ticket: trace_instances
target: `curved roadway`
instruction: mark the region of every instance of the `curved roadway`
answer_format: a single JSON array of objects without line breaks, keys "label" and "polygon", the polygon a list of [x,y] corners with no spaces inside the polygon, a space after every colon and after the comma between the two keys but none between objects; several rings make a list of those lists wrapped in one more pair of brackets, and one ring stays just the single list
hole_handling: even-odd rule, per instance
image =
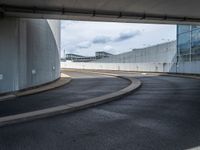
[{"label": "curved roadway", "polygon": [[198,148],[200,145],[200,80],[162,76],[139,77],[143,83],[142,88],[133,94],[111,103],[70,114],[54,117],[6,127],[0,128],[0,149],[3,150],[7,149],[14,150],[53,150],[55,149],[64,150],[125,150],[180,150],[194,148]]},{"label": "curved roadway", "polygon": [[72,77],[72,81],[68,84],[59,88],[54,89],[50,91],[45,92],[33,95],[15,98],[11,100],[1,101],[0,102],[0,117],[10,115],[22,113],[56,106],[61,105],[67,104],[92,98],[100,96],[120,90],[125,87],[129,85],[129,82],[123,79],[118,78],[109,76],[96,74],[92,73],[84,73],[72,71],[66,71],[62,73],[65,73]]}]

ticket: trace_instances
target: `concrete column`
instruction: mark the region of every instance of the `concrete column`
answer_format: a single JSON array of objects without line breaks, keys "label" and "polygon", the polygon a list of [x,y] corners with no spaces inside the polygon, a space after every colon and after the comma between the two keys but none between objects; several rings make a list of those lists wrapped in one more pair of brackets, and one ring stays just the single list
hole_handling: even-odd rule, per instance
[{"label": "concrete column", "polygon": [[60,21],[51,20],[33,19],[6,18],[5,18],[0,19],[0,80],[0,93],[3,93],[22,89],[50,82],[60,77]]}]

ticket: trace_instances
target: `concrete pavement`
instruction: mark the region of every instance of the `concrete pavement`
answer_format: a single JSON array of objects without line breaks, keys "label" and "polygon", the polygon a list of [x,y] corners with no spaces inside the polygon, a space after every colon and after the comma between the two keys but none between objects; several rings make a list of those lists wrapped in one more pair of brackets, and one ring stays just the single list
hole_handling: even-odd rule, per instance
[{"label": "concrete pavement", "polygon": [[143,82],[143,86],[138,91],[133,94],[111,103],[70,114],[19,124],[6,127],[0,128],[0,149],[4,150],[8,149],[12,150],[31,150],[35,149],[40,150],[54,149],[65,150],[72,150],[77,149],[86,150],[122,150],[120,149],[127,150],[133,149],[142,150],[153,150],[157,149],[168,150],[174,150],[193,149],[199,147],[200,143],[200,92],[200,80],[174,77],[158,76],[152,77],[137,77]]},{"label": "concrete pavement", "polygon": [[8,101],[1,101],[0,104],[0,117],[11,115],[38,110],[70,103],[84,100],[100,96],[120,90],[125,87],[129,85],[129,81],[119,79],[114,77],[90,73],[86,73],[72,72],[68,71],[70,72],[64,72],[70,75],[73,79],[70,83],[66,85],[56,89],[49,91],[33,95],[21,97],[17,97]]},{"label": "concrete pavement", "polygon": [[[108,78],[111,83],[112,81],[112,87],[113,85],[113,79],[117,79],[119,80],[116,87],[118,88],[123,85],[119,82],[121,78],[126,80],[123,81],[130,82],[130,85],[124,88],[108,94],[103,94],[103,95],[88,99],[81,100],[79,97],[77,99],[76,95],[81,95],[80,90],[77,94],[71,95],[75,97],[76,97],[75,102],[70,102],[70,100],[64,99],[63,104],[59,104],[60,100],[59,101],[55,101],[52,97],[45,102],[50,105],[48,107],[45,105],[41,105],[44,103],[40,103],[41,99],[36,99],[40,101],[37,101],[32,99],[31,101],[25,100],[25,101],[14,99],[12,101],[8,101],[0,102],[0,109],[4,109],[9,114],[3,113],[1,114],[0,121],[0,126],[2,126],[10,124],[33,120],[38,118],[42,118],[52,116],[63,113],[76,111],[82,109],[108,102],[119,98],[124,96],[136,89],[141,85],[140,81],[134,78],[130,78],[117,76],[119,78],[115,78],[116,75],[107,73],[103,75],[102,74],[104,73],[97,73],[85,72],[67,71],[68,74],[72,74],[75,78],[80,78],[85,80],[83,81],[87,81],[88,80],[84,78],[94,78],[96,79],[92,81],[92,83],[96,83],[96,81],[99,81],[99,77],[104,78],[103,81]],[[70,88],[74,88],[74,90],[76,90],[81,87],[75,83],[75,88],[74,86],[70,86]],[[59,96],[66,94],[70,95],[70,93],[65,92],[61,92],[60,91]],[[103,89],[105,93],[116,88],[110,88],[109,90]],[[91,94],[84,92],[87,96],[91,96]],[[98,88],[101,88],[101,85],[97,84]],[[51,94],[52,94],[50,90],[46,93]],[[8,108],[12,108],[16,109],[14,111]],[[100,94],[99,90],[96,94],[96,95]],[[87,82],[86,86],[89,86],[89,83]],[[54,102],[53,106],[52,107],[52,102]],[[28,96],[32,98],[34,97],[32,96]],[[55,102],[57,106],[54,106]],[[60,88],[63,90],[64,87]],[[38,95],[39,94],[35,95],[37,97]],[[61,89],[57,89],[55,90],[59,90]],[[83,76],[86,75],[87,73],[87,76]],[[52,95],[55,96],[55,94]],[[8,104],[6,105],[3,104]],[[22,106],[27,106],[25,107]]]}]

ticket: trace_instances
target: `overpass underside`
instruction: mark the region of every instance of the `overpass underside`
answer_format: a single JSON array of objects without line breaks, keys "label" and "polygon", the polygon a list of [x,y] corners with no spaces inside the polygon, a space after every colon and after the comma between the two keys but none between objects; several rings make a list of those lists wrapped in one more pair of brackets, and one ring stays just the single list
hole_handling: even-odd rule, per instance
[{"label": "overpass underside", "polygon": [[200,11],[199,6],[200,2],[197,0],[175,0],[137,0],[50,0],[46,1],[36,0],[3,0],[0,4],[0,8],[1,16],[27,17],[29,18],[58,19],[86,20],[95,21],[103,21],[126,22],[131,22],[154,23],[176,23],[180,24],[191,23],[200,23]]}]

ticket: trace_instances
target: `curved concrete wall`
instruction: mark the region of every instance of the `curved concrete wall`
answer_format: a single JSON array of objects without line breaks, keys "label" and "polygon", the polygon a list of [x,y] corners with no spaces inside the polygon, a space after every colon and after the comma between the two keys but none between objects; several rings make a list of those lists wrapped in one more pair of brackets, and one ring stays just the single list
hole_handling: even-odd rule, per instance
[{"label": "curved concrete wall", "polygon": [[38,85],[50,82],[60,77],[60,60],[59,62],[60,54],[60,21],[53,20],[31,19],[8,18],[0,19],[0,82],[0,93],[2,93],[19,90]]},{"label": "curved concrete wall", "polygon": [[113,55],[107,58],[100,59],[92,62],[97,63],[95,62],[104,63],[169,63],[176,62],[176,52],[177,54],[176,47],[176,41],[171,41],[173,42],[169,42],[160,44],[145,48],[137,49],[131,51],[116,55]]}]

